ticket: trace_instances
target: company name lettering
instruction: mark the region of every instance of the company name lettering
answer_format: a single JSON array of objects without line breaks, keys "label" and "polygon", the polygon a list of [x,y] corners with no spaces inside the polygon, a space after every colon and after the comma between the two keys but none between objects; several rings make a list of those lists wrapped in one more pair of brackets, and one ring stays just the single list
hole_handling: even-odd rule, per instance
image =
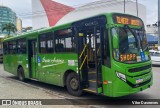
[{"label": "company name lettering", "polygon": [[44,57],[43,56],[42,62],[45,63],[64,63],[64,60],[58,59],[57,60],[55,56],[54,59],[47,59]]}]

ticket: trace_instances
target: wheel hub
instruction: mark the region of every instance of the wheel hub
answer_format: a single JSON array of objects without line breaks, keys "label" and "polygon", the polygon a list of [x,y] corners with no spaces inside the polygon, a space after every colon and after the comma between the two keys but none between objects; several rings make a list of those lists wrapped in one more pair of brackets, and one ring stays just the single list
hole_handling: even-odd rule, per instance
[{"label": "wheel hub", "polygon": [[77,90],[78,88],[78,82],[76,78],[73,78],[72,80],[71,78],[70,85],[73,90]]}]

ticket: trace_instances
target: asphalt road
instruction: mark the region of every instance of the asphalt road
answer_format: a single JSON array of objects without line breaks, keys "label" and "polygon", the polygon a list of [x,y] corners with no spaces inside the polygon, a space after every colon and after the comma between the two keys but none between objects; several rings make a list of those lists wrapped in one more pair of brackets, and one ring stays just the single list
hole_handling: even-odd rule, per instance
[{"label": "asphalt road", "polygon": [[[84,94],[80,97],[76,97],[69,95],[66,89],[66,88],[56,86],[39,82],[35,81],[32,81],[22,82],[17,79],[17,77],[4,71],[3,69],[3,65],[0,65],[0,99],[65,99],[67,100],[65,101],[70,103],[70,102],[74,104],[75,102],[78,103],[79,103],[80,100],[77,99],[83,99],[80,101],[85,101],[86,98],[91,104],[92,102],[88,100],[91,99],[113,99],[114,102],[114,99],[112,98],[101,96],[90,93],[86,93]],[[151,88],[138,93],[127,96],[121,97],[118,99],[134,99],[132,100],[139,99],[160,99],[160,79],[159,81],[160,75],[160,66],[153,66],[153,86],[151,86]],[[86,106],[86,105],[84,106],[76,106],[77,107],[94,107],[92,108],[101,107],[119,107],[119,105],[109,106],[111,105],[100,105],[102,106],[96,105],[92,105]],[[138,107],[133,105],[128,106],[125,105],[120,107]],[[146,107],[150,108],[151,106],[148,106],[144,105],[139,107],[146,108]],[[66,99],[73,99],[75,101],[69,101]],[[159,108],[160,106],[153,106],[151,107],[155,107]],[[101,102],[97,103],[100,104],[101,104]],[[71,107],[75,107],[75,106],[71,106]],[[93,104],[95,104],[94,101]]]}]

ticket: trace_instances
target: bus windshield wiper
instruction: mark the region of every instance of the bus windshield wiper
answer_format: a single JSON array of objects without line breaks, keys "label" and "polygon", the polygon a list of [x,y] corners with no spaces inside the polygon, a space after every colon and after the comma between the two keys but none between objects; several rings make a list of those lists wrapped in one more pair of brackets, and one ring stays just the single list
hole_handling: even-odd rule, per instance
[{"label": "bus windshield wiper", "polygon": [[[139,37],[141,42],[141,46],[142,46],[142,42],[144,38],[144,30],[143,27],[139,30],[143,31],[143,37],[141,38],[140,39],[140,34],[138,32],[137,34]],[[148,47],[148,42],[143,49],[143,46],[142,49],[144,52]]]},{"label": "bus windshield wiper", "polygon": [[132,31],[130,27],[127,25],[125,25],[124,28],[127,28],[132,34],[135,38],[138,43],[137,44],[137,45],[140,51],[141,48],[141,45],[134,31]]}]

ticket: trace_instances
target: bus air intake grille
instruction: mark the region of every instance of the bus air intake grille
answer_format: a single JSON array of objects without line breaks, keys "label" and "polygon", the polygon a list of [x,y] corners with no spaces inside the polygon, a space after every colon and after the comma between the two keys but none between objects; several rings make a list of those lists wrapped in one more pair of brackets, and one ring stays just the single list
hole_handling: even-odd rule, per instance
[{"label": "bus air intake grille", "polygon": [[127,70],[130,72],[137,72],[145,70],[151,68],[151,65],[148,65],[146,66],[134,68]]}]

